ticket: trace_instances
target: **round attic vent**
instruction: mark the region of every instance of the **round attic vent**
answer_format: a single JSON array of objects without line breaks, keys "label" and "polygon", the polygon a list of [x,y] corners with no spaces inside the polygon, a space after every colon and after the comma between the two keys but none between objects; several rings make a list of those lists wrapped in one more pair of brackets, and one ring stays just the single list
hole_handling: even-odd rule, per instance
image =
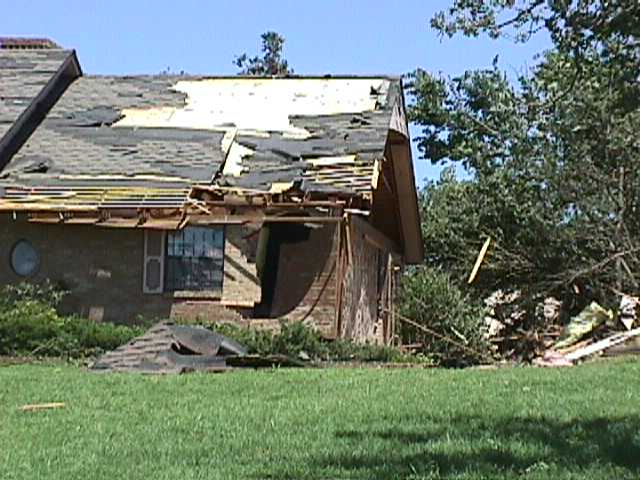
[{"label": "round attic vent", "polygon": [[17,242],[12,249],[10,259],[12,268],[16,274],[24,277],[33,275],[38,270],[40,263],[40,255],[29,241],[22,239]]}]

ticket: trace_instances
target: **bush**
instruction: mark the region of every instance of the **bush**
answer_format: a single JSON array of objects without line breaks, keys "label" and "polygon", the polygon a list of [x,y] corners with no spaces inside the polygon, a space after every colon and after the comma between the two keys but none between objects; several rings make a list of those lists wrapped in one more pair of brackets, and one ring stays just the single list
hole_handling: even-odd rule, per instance
[{"label": "bush", "polygon": [[60,356],[70,358],[80,358],[96,355],[125,343],[142,332],[141,328],[115,325],[108,323],[99,323],[76,316],[62,316],[55,310],[65,293],[46,283],[42,285],[23,284],[16,286],[8,286],[0,289],[0,355],[38,356]]},{"label": "bush", "polygon": [[266,355],[274,353],[274,337],[271,332],[238,326],[233,324],[227,324],[211,322],[204,322],[198,319],[196,323],[216,331],[221,334],[233,339],[246,347],[251,354]]},{"label": "bush", "polygon": [[283,322],[278,333],[247,328],[229,324],[219,324],[198,320],[197,323],[201,324],[233,339],[244,345],[251,354],[266,355],[278,354],[296,357],[305,354],[313,360],[326,361],[351,361],[406,362],[420,360],[419,358],[404,354],[398,348],[369,344],[358,344],[345,339],[333,340],[328,340],[322,337],[317,331],[301,322]]},{"label": "bush", "polygon": [[400,315],[421,325],[439,334],[434,335],[402,321],[398,322],[400,335],[404,343],[418,343],[422,345],[421,351],[439,364],[449,366],[462,366],[479,362],[490,358],[484,321],[484,308],[482,304],[462,292],[451,280],[448,274],[432,268],[418,267],[409,270],[402,279],[399,311]]}]

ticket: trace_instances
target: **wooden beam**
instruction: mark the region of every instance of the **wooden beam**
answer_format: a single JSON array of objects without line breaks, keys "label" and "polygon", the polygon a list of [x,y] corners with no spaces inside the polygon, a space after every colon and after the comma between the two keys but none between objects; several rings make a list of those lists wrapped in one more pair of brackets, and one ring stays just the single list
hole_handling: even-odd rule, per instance
[{"label": "wooden beam", "polygon": [[341,224],[336,227],[337,233],[337,248],[338,250],[336,258],[336,265],[337,269],[336,280],[336,294],[334,328],[334,337],[339,339],[340,335],[342,310],[343,278],[345,272],[344,263],[344,259],[343,244],[345,240],[343,233],[344,224]]},{"label": "wooden beam", "polygon": [[343,221],[342,217],[320,216],[260,216],[238,215],[226,215],[222,216],[208,216],[190,217],[189,224],[235,224],[258,223],[333,223]]},{"label": "wooden beam", "polygon": [[356,227],[364,234],[365,240],[381,250],[399,255],[401,251],[395,242],[378,230],[365,220],[355,215],[349,215],[348,220],[353,222]]}]

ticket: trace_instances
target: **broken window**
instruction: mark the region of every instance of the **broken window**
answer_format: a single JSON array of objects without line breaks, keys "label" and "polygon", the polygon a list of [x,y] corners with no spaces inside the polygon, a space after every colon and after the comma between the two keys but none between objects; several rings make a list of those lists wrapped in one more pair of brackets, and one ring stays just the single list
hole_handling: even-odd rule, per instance
[{"label": "broken window", "polygon": [[165,291],[207,291],[222,292],[224,248],[225,237],[224,232],[224,227],[186,227],[179,231],[167,232],[166,276]]}]

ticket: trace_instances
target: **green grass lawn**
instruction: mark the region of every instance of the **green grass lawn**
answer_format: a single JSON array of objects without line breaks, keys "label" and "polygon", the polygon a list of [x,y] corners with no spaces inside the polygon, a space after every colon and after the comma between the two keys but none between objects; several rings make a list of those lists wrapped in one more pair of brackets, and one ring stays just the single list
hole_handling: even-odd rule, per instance
[{"label": "green grass lawn", "polygon": [[[499,370],[359,369],[329,369],[238,371],[225,374],[197,374],[163,377],[118,374],[96,375],[68,365],[14,365],[0,368],[0,479],[22,479],[277,479],[460,478],[603,479],[640,478],[640,361],[595,362],[571,369],[508,368]],[[18,410],[22,404],[65,401],[65,409],[26,413]]]}]

